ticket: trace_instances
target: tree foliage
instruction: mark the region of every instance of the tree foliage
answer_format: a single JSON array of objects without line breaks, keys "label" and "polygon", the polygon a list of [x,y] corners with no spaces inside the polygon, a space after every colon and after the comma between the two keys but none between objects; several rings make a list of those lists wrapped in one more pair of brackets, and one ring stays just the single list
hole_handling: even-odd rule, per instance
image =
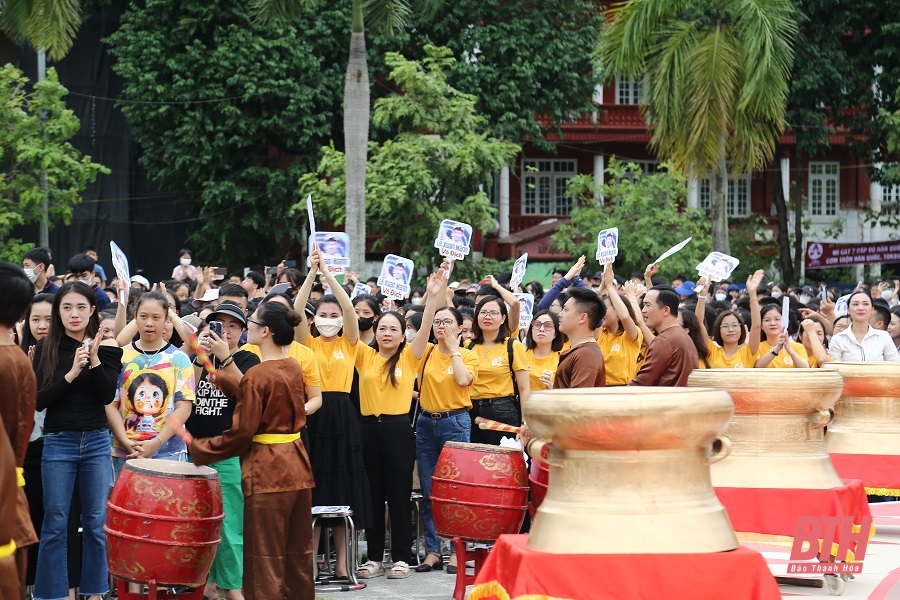
[{"label": "tree foliage", "polygon": [[[684,249],[660,263],[661,272],[673,276],[678,273],[687,274],[696,271],[696,267],[711,250],[710,222],[702,211],[686,208],[687,189],[685,177],[665,164],[661,165],[661,171],[650,175],[643,174],[639,165],[623,163],[612,157],[605,171],[607,183],[596,188],[591,175],[578,175],[570,180],[568,191],[577,201],[569,223],[560,226],[552,238],[554,246],[575,256],[585,254],[588,260],[587,273],[599,267],[595,259],[598,233],[604,228],[619,227],[619,252],[615,267],[621,273],[640,271],[671,247],[689,237],[694,238]],[[598,191],[604,199],[602,203],[595,201]]]},{"label": "tree foliage", "polygon": [[603,14],[594,0],[512,0],[505,2],[486,0],[472,0],[465,2],[447,2],[435,19],[417,24],[411,35],[410,48],[420,48],[426,43],[448,47],[461,59],[450,68],[447,78],[452,87],[478,97],[477,111],[486,117],[496,136],[516,140],[529,137],[539,141],[548,133],[534,116],[543,115],[549,119],[548,129],[594,109],[592,94],[598,80],[590,58],[597,31],[603,22]]},{"label": "tree foliage", "polygon": [[[398,242],[403,255],[411,258],[418,264],[430,264],[435,254],[433,244],[442,218],[470,223],[475,228],[488,227],[493,212],[484,189],[491,185],[491,174],[514,159],[521,149],[518,145],[491,137],[485,130],[485,119],[475,111],[475,97],[460,92],[447,83],[447,72],[455,62],[449,49],[425,46],[426,58],[420,62],[408,60],[398,53],[387,53],[385,61],[391,69],[389,78],[401,92],[375,101],[372,124],[386,133],[384,142],[370,142],[366,179],[367,219],[381,236],[379,243]],[[344,219],[345,156],[332,145],[323,148],[323,156],[316,171],[305,174],[299,180],[301,197],[313,194],[316,213],[340,225]],[[294,207],[295,212],[305,212],[304,200]]]},{"label": "tree foliage", "polygon": [[19,262],[22,250],[27,248],[20,240],[7,238],[17,225],[37,225],[42,220],[42,204],[47,201],[50,222],[70,223],[74,206],[81,202],[83,190],[101,173],[109,173],[108,169],[94,162],[75,148],[70,142],[81,126],[80,121],[65,103],[66,88],[60,84],[55,69],[48,69],[47,77],[28,91],[28,80],[21,71],[9,64],[0,68],[0,181],[0,258]]},{"label": "tree foliage", "polygon": [[81,12],[78,0],[1,0],[0,5],[0,28],[17,43],[28,42],[35,50],[44,49],[52,60],[61,60],[71,48],[81,22]]},{"label": "tree foliage", "polygon": [[318,149],[332,136],[341,95],[342,70],[336,59],[335,31],[349,30],[349,18],[339,9],[323,9],[315,15],[302,16],[291,26],[255,26],[243,0],[211,0],[207,2],[179,2],[172,0],[148,0],[132,3],[123,15],[121,28],[107,40],[117,60],[113,68],[125,81],[121,106],[143,151],[140,159],[150,177],[170,192],[185,192],[187,204],[197,223],[188,240],[202,257],[239,264],[275,256],[284,244],[299,237],[300,226],[287,214],[296,197],[296,178],[314,166]]}]

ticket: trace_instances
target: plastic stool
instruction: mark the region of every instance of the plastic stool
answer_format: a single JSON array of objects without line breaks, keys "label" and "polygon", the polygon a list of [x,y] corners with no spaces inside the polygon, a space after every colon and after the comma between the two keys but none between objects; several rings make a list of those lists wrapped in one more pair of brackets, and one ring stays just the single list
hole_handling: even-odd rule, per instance
[{"label": "plastic stool", "polygon": [[315,528],[319,519],[342,519],[346,534],[346,557],[347,581],[328,578],[321,579],[316,578],[315,585],[318,592],[347,591],[354,591],[364,589],[367,584],[359,582],[356,576],[358,551],[358,540],[355,525],[352,519],[352,511],[349,506],[314,506],[312,510],[312,527]]},{"label": "plastic stool", "polygon": [[[456,582],[453,596],[454,600],[465,600],[467,586],[474,584],[477,577],[487,557],[489,550],[484,548],[476,548],[471,551],[466,551],[466,542],[458,537],[452,538],[452,543],[456,551],[457,561],[457,567]],[[468,575],[466,568],[467,561],[474,559],[474,575]]]}]

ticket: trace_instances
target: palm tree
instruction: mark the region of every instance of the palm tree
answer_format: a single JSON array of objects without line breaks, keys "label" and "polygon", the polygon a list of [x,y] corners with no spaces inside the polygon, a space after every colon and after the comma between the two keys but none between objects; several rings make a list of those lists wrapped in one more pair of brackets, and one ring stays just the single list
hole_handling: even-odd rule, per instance
[{"label": "palm tree", "polygon": [[713,178],[710,206],[714,250],[730,253],[727,207],[728,162],[733,173],[742,174],[764,167],[772,158],[777,140],[785,126],[784,112],[793,57],[792,41],[797,31],[791,0],[629,0],[611,8],[609,18],[600,33],[597,50],[598,61],[606,77],[620,75],[642,80],[644,116],[652,130],[651,146],[657,154],[691,176]]},{"label": "palm tree", "polygon": [[[345,230],[351,240],[351,264],[361,267],[365,260],[366,218],[366,202],[365,198],[367,151],[370,115],[370,93],[365,38],[365,22],[379,27],[389,36],[396,30],[407,25],[413,13],[433,16],[442,5],[441,0],[352,0],[350,53],[345,77],[343,118],[346,164],[346,209]],[[303,10],[315,8],[321,4],[322,0],[252,0],[251,7],[255,18],[262,23],[290,23]]]},{"label": "palm tree", "polygon": [[78,0],[0,0],[0,28],[15,42],[20,44],[27,41],[37,50],[44,50],[51,60],[61,60],[71,48],[78,29],[81,23],[81,12]]}]

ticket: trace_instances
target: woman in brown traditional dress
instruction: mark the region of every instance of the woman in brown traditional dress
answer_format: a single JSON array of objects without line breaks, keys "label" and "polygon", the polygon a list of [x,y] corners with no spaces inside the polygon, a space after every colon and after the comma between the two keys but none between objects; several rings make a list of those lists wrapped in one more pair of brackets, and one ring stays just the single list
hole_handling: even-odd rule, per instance
[{"label": "woman in brown traditional dress", "polygon": [[304,368],[287,355],[287,349],[294,337],[294,329],[303,317],[274,301],[261,304],[248,322],[248,341],[261,349],[262,363],[247,372],[239,383],[221,371],[217,373],[216,384],[227,397],[237,399],[231,428],[218,437],[194,439],[187,433],[183,434],[193,461],[200,466],[236,455],[241,457],[242,485],[245,498],[244,513],[244,595],[247,600],[314,600],[311,512],[311,490],[314,485],[310,463],[299,433],[306,423],[306,405],[313,401],[320,402],[321,388],[309,385]]}]

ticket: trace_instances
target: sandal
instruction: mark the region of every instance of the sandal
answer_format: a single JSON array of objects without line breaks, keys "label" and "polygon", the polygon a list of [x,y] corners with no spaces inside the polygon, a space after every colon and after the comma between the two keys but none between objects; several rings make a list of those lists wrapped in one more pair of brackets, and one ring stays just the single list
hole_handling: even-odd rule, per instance
[{"label": "sandal", "polygon": [[388,579],[401,579],[408,578],[411,574],[409,566],[406,562],[398,561],[394,563],[387,576]]},{"label": "sandal", "polygon": [[421,563],[420,565],[416,566],[414,570],[417,572],[428,572],[433,571],[443,570],[443,556],[435,552],[429,552],[426,556],[426,561],[428,555],[438,556],[438,561],[436,564],[432,565],[426,562]]},{"label": "sandal", "polygon": [[368,579],[383,576],[385,575],[385,570],[383,566],[373,561],[368,561],[357,569],[357,577],[361,579]]}]

